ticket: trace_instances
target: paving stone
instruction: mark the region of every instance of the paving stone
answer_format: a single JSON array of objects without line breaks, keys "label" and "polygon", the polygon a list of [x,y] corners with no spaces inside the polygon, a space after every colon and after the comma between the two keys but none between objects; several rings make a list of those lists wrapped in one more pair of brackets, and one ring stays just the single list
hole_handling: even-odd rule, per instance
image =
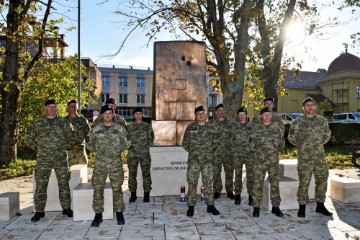
[{"label": "paving stone", "polygon": [[162,204],[151,205],[149,204],[143,205],[145,204],[137,204],[136,212],[140,213],[155,212],[161,212],[163,211],[163,207]]},{"label": "paving stone", "polygon": [[201,238],[198,234],[197,229],[195,225],[191,223],[180,223],[178,224],[165,224],[165,235],[167,240],[174,240],[172,239],[181,240],[197,240]]},{"label": "paving stone", "polygon": [[236,239],[229,228],[227,226],[225,223],[208,223],[204,224],[200,223],[198,224],[196,224],[201,239]]},{"label": "paving stone", "polygon": [[128,239],[135,240],[151,239],[156,240],[165,240],[165,234],[164,225],[144,225],[141,227],[133,225],[124,225],[122,228],[120,235],[120,240],[130,240]]},{"label": "paving stone", "polygon": [[167,212],[164,212],[160,213],[155,213],[154,216],[154,224],[164,224],[173,225],[180,224],[184,224],[189,223],[187,224],[192,224],[192,218],[185,215],[187,214],[185,213],[178,214],[180,213],[178,212],[171,213]]},{"label": "paving stone", "polygon": [[124,218],[126,223],[126,225],[140,225],[153,224],[154,219],[154,215],[152,212],[140,213],[129,213],[125,212],[124,214]]},{"label": "paving stone", "polygon": [[[117,224],[116,220],[112,219],[113,220],[104,220],[100,225],[100,227],[90,227],[90,224],[88,230],[88,231],[85,236],[84,239],[118,239],[120,235],[121,229],[122,231],[122,226],[118,225]],[[125,220],[125,221],[127,225],[126,218]]]}]

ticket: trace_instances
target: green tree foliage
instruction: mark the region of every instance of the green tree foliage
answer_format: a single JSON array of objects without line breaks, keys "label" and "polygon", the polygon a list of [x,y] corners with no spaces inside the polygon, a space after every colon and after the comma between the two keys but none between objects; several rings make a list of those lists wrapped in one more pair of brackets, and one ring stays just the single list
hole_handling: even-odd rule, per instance
[{"label": "green tree foliage", "polygon": [[297,12],[297,18],[304,17],[310,28],[315,30],[317,9],[306,1],[291,0],[287,1],[241,0],[219,1],[211,0],[190,0],[156,1],[126,0],[121,2],[117,12],[130,28],[129,34],[125,38],[120,47],[119,51],[123,48],[128,36],[137,28],[142,28],[146,30],[149,41],[156,39],[156,34],[162,30],[166,30],[174,34],[176,39],[187,39],[207,42],[207,68],[211,77],[219,77],[221,90],[228,113],[234,116],[237,108],[243,104],[243,90],[248,91],[250,97],[255,100],[259,100],[266,96],[272,96],[276,98],[278,94],[284,94],[281,88],[281,72],[294,58],[284,57],[283,48],[286,41],[286,28],[295,17],[293,13]]}]

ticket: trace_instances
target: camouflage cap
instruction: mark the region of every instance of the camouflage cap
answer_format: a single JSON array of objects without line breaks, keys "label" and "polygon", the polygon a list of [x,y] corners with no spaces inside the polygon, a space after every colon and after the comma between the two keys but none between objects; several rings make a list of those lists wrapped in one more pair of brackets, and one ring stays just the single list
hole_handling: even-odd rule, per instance
[{"label": "camouflage cap", "polygon": [[197,113],[198,112],[205,111],[204,107],[203,106],[200,106],[196,107],[194,112]]},{"label": "camouflage cap", "polygon": [[261,115],[266,112],[271,112],[268,108],[264,108],[262,109],[261,109],[260,113]]},{"label": "camouflage cap", "polygon": [[225,107],[223,103],[218,104],[215,108],[215,112],[218,108],[224,108]]},{"label": "camouflage cap", "polygon": [[308,98],[305,98],[302,104],[303,106],[308,102],[312,102],[316,103],[314,99],[310,97],[306,97]]},{"label": "camouflage cap", "polygon": [[240,107],[237,111],[237,113],[244,112],[247,114],[247,111],[245,107]]},{"label": "camouflage cap", "polygon": [[139,112],[143,113],[143,109],[140,107],[136,107],[133,112],[134,115],[136,113]]},{"label": "camouflage cap", "polygon": [[274,102],[274,98],[272,97],[268,97],[264,99],[263,98],[263,102],[269,101]]},{"label": "camouflage cap", "polygon": [[49,100],[48,99],[45,103],[45,106],[52,104],[58,104],[56,100],[52,99]]},{"label": "camouflage cap", "polygon": [[100,113],[101,114],[106,113],[104,112],[111,110],[109,111],[113,111],[112,108],[107,105],[105,105],[101,108]]},{"label": "camouflage cap", "polygon": [[68,105],[72,103],[76,103],[75,104],[77,103],[76,100],[72,99],[74,100],[70,100],[67,104]]},{"label": "camouflage cap", "polygon": [[112,98],[108,98],[105,103],[106,104],[115,104],[116,103],[114,99]]}]

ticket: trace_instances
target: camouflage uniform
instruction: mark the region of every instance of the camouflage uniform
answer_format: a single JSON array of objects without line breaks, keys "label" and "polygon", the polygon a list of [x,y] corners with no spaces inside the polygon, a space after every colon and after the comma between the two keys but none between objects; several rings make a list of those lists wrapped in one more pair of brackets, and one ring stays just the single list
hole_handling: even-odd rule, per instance
[{"label": "camouflage uniform", "polygon": [[234,168],[234,162],[232,149],[233,141],[234,141],[233,136],[233,123],[226,119],[224,121],[220,121],[217,119],[212,123],[218,133],[219,141],[214,154],[214,166],[213,164],[214,174],[213,191],[216,193],[220,193],[223,188],[221,177],[222,166],[224,167],[225,177],[225,188],[226,192],[233,192]]},{"label": "camouflage uniform", "polygon": [[[112,121],[116,123],[122,127],[126,130],[126,128],[127,128],[125,119],[119,115],[114,114],[114,116],[112,120]],[[97,117],[93,123],[93,126],[95,126],[102,123],[102,117],[98,117],[98,119]]]},{"label": "camouflage uniform", "polygon": [[126,138],[126,131],[119,125],[114,123],[110,126],[106,127],[102,124],[96,125],[89,133],[86,140],[87,144],[86,147],[91,151],[96,152],[95,164],[92,179],[92,184],[94,188],[93,203],[93,208],[95,213],[102,213],[104,210],[104,186],[108,174],[112,187],[113,193],[114,211],[122,213],[125,208],[124,202],[123,200],[122,185],[124,181],[124,174],[120,157],[121,151],[126,149],[130,146],[130,142]]},{"label": "camouflage uniform", "polygon": [[36,212],[44,212],[47,199],[47,188],[52,169],[56,170],[55,171],[59,187],[59,196],[61,207],[64,209],[70,209],[71,203],[69,184],[70,174],[66,149],[70,148],[75,142],[75,130],[67,119],[57,117],[53,119],[49,119],[45,116],[35,120],[28,128],[25,134],[25,144],[36,151],[36,160],[35,175],[36,187],[34,199],[35,208]]},{"label": "camouflage uniform", "polygon": [[[276,112],[272,111],[271,110],[272,115],[271,122],[277,125],[281,130],[283,135],[284,135],[285,127],[283,122],[282,121],[281,115]],[[255,125],[262,124],[261,115],[257,115],[253,120],[253,125]]]},{"label": "camouflage uniform", "polygon": [[324,144],[330,140],[331,136],[331,132],[326,119],[319,115],[315,115],[314,118],[308,118],[304,116],[297,118],[291,125],[288,137],[289,142],[298,148],[298,166],[299,186],[297,195],[299,204],[305,205],[308,199],[308,190],[312,174],[314,174],[315,182],[315,197],[317,202],[324,202],[327,188],[327,181],[329,173],[325,157]]},{"label": "camouflage uniform", "polygon": [[131,141],[131,145],[128,152],[128,158],[129,178],[128,183],[130,192],[136,192],[137,186],[137,179],[136,181],[137,174],[137,170],[140,162],[143,180],[143,184],[144,192],[150,192],[152,183],[150,171],[151,164],[151,160],[149,148],[153,143],[154,139],[154,133],[150,124],[144,122],[138,123],[140,124],[134,122],[128,126],[127,133],[127,138]]},{"label": "camouflage uniform", "polygon": [[77,141],[76,146],[75,144],[72,148],[68,150],[68,161],[70,166],[78,164],[87,164],[88,160],[87,155],[85,149],[85,139],[90,130],[90,126],[86,118],[82,116],[77,115],[75,118],[69,117],[71,116],[67,116],[64,118],[68,119],[73,126],[75,130]]},{"label": "camouflage uniform", "polygon": [[255,152],[254,165],[254,181],[253,200],[253,204],[254,208],[259,208],[262,199],[263,185],[266,172],[268,172],[269,180],[271,187],[270,197],[273,207],[279,207],[281,201],[279,189],[280,172],[279,161],[279,152],[284,148],[285,142],[280,128],[275,124],[271,123],[268,127],[261,124],[254,126],[250,138],[250,145],[251,149]]},{"label": "camouflage uniform", "polygon": [[244,124],[240,124],[240,122],[236,122],[234,129],[234,152],[235,160],[234,158],[235,179],[234,186],[235,190],[235,194],[241,194],[242,190],[242,179],[243,165],[246,164],[246,174],[247,182],[246,180],[247,189],[249,196],[252,196],[253,189],[254,173],[254,156],[252,151],[250,150],[249,141],[250,136],[252,127],[253,127],[252,123],[248,122]]},{"label": "camouflage uniform", "polygon": [[213,150],[216,145],[216,132],[212,125],[208,123],[202,126],[195,122],[189,124],[185,131],[183,139],[183,146],[185,150],[189,153],[188,157],[187,178],[188,185],[187,204],[189,206],[194,206],[196,203],[196,190],[198,182],[199,174],[201,172],[204,189],[205,203],[208,205],[214,205],[214,201],[212,188],[213,178]]}]

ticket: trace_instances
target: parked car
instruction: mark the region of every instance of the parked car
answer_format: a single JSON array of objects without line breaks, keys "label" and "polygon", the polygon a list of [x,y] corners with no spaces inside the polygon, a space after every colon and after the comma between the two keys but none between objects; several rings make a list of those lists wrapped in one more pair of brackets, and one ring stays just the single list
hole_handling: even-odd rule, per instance
[{"label": "parked car", "polygon": [[280,114],[282,119],[283,123],[291,123],[297,118],[304,115],[302,114],[304,113],[282,113]]},{"label": "parked car", "polygon": [[333,122],[360,122],[360,112],[347,112],[345,113],[334,114],[333,116],[332,119]]}]

